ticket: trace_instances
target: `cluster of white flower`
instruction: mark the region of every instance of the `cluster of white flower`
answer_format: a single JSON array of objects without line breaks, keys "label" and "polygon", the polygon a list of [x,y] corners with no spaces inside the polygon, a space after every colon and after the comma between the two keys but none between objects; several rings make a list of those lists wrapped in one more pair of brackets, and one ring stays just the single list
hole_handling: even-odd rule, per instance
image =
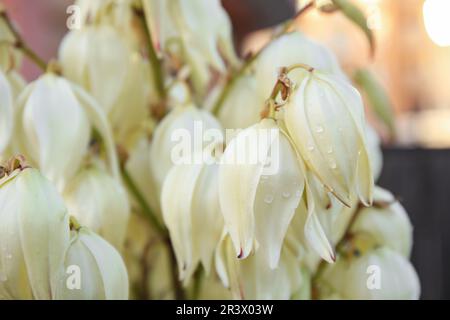
[{"label": "cluster of white flower", "polygon": [[[50,62],[41,76],[27,85],[17,71],[23,57],[6,13],[0,19],[0,159],[4,164],[0,169],[0,299],[127,299],[130,286],[132,297],[141,298],[354,299],[416,299],[421,291],[417,276],[408,260],[412,245],[412,228],[406,212],[390,193],[373,185],[381,170],[381,153],[377,134],[365,123],[363,100],[328,49],[297,31],[285,31],[247,61],[241,60],[234,52],[230,19],[218,0],[77,0],[82,15],[79,29],[69,31],[61,43],[58,60]],[[187,133],[193,139],[181,153],[182,163],[174,161],[179,133]],[[226,129],[241,129],[228,138],[203,136],[210,128],[224,134]],[[199,152],[201,162],[188,161]],[[198,138],[197,125],[205,129]]]}]

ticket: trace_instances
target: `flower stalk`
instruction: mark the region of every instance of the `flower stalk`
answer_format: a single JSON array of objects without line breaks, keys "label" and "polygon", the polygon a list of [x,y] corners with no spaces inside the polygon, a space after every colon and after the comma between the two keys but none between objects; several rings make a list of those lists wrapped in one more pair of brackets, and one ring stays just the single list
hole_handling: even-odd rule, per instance
[{"label": "flower stalk", "polygon": [[9,16],[4,8],[0,6],[0,18],[3,19],[16,41],[12,45],[23,53],[27,57],[37,66],[43,71],[45,71],[47,67],[47,63],[35,52],[28,46],[20,34],[17,30],[13,25]]}]

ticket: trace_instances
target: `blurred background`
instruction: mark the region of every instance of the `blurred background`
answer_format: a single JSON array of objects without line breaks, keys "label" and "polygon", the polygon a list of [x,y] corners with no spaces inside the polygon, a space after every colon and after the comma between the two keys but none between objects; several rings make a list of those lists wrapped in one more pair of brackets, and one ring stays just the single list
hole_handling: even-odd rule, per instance
[{"label": "blurred background", "polygon": [[[367,26],[374,32],[376,51],[372,58],[365,35],[340,13],[325,14],[311,9],[297,20],[298,27],[311,37],[327,45],[338,57],[345,71],[350,75],[361,67],[367,68],[373,72],[390,97],[395,119],[395,138],[389,137],[384,126],[378,122],[371,109],[367,110],[369,120],[383,138],[384,144],[384,168],[379,184],[391,190],[400,200],[407,210],[415,227],[414,234],[415,239],[412,260],[419,274],[422,286],[422,299],[450,299],[450,0],[353,0],[367,15]],[[0,0],[4,3],[27,42],[38,53],[47,60],[56,56],[59,43],[66,32],[67,6],[72,4],[72,0]],[[266,43],[272,34],[268,28],[278,24],[295,15],[296,5],[294,0],[221,0],[232,18],[237,48],[243,54],[255,51]],[[26,60],[22,71],[28,80],[36,78],[40,71]]]}]

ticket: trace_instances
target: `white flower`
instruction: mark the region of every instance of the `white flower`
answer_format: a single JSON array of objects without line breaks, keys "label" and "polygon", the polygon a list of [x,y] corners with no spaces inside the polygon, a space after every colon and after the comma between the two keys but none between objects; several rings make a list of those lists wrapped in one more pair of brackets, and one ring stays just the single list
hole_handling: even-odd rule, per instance
[{"label": "white flower", "polygon": [[87,228],[83,227],[77,227],[73,229],[69,247],[66,252],[55,297],[58,300],[123,300],[128,299],[128,274],[124,263],[120,255],[115,248],[102,238]]},{"label": "white flower", "polygon": [[91,166],[84,168],[74,177],[66,188],[63,194],[70,214],[76,217],[78,221],[100,235],[119,250],[122,248],[125,238],[130,210],[127,194],[122,184],[115,179],[103,168],[95,164]]},{"label": "white flower", "polygon": [[[307,37],[299,32],[293,32],[281,36],[270,43],[261,53],[256,60],[254,68],[257,81],[257,94],[265,99],[269,96],[275,83],[276,83],[280,68],[289,66],[300,63],[306,64],[316,69],[325,71],[331,73],[343,79],[346,77],[341,70],[336,57],[329,49]],[[295,82],[300,82],[304,74],[299,70],[294,70],[289,73],[289,78]]]},{"label": "white flower", "polygon": [[115,149],[110,128],[102,111],[93,99],[80,88],[61,77],[51,73],[47,73],[28,85],[18,99],[18,103],[15,114],[14,143],[17,152],[25,154],[32,163],[36,163],[43,174],[55,183],[59,190],[63,189],[68,180],[77,172],[88,150],[91,129],[95,128],[104,143],[109,167],[113,176],[118,177],[118,167]]},{"label": "white flower", "polygon": [[420,284],[416,272],[410,262],[404,257],[398,253],[388,248],[382,247],[370,251],[359,257],[341,258],[333,265],[328,266],[320,280],[321,298],[336,297],[344,299],[373,300],[384,299],[388,300],[399,299],[403,300],[418,299],[420,295]]},{"label": "white flower", "polygon": [[293,93],[285,107],[284,118],[288,132],[296,147],[308,166],[326,187],[330,191],[346,205],[350,205],[355,193],[366,206],[372,203],[373,179],[365,134],[365,124],[363,104],[360,96],[356,89],[345,81],[331,75],[315,70],[308,72],[303,70],[306,74],[299,86]]},{"label": "white flower", "polygon": [[[158,125],[154,133],[150,150],[150,167],[156,186],[159,195],[165,177],[174,164],[173,155],[176,146],[183,142],[183,140],[177,141],[177,139],[182,138],[178,134],[189,134],[191,139],[190,141],[192,148],[195,139],[204,138],[197,136],[200,128],[204,131],[210,129],[222,130],[219,122],[207,111],[201,110],[192,105],[175,107]],[[203,142],[201,147],[207,147],[212,142]]]},{"label": "white flower", "polygon": [[0,71],[0,155],[5,150],[9,143],[12,134],[13,126],[13,97],[11,87],[8,82],[2,71]]},{"label": "white flower", "polygon": [[238,260],[235,256],[234,247],[229,236],[225,236],[222,240],[216,252],[215,260],[216,270],[225,287],[230,288],[232,294],[235,299],[266,300],[290,299],[292,295],[298,292],[303,284],[302,272],[297,258],[287,249],[283,249],[280,258],[279,264],[277,268],[273,269],[268,266],[261,252],[257,252],[246,259],[242,260]]},{"label": "white flower", "polygon": [[130,53],[129,49],[117,32],[113,27],[106,25],[91,25],[79,30],[70,31],[63,39],[59,49],[59,56],[61,64],[63,68],[63,74],[70,80],[80,85],[94,96],[104,110],[108,113],[117,99],[125,82]]},{"label": "white flower", "polygon": [[0,180],[0,299],[52,299],[55,293],[58,271],[63,260],[65,250],[69,242],[69,225],[68,216],[63,202],[53,185],[35,169],[18,167]]},{"label": "white flower", "polygon": [[200,261],[208,274],[209,272],[214,251],[220,239],[224,224],[219,203],[218,177],[219,165],[214,163],[215,159],[211,156],[211,164],[182,164],[174,166],[169,172],[165,180],[162,191],[161,200],[164,221],[169,231],[178,263],[180,278],[187,283]]},{"label": "white flower", "polygon": [[387,247],[398,252],[407,258],[410,256],[412,245],[412,226],[407,213],[400,203],[394,197],[390,192],[379,187],[376,187],[374,193],[374,206],[361,209],[350,231],[353,235],[360,233],[372,236],[378,245]]},{"label": "white flower", "polygon": [[162,51],[175,52],[176,56],[181,56],[182,61],[188,64],[191,69],[192,78],[197,91],[203,92],[211,77],[209,66],[221,72],[225,72],[224,57],[230,64],[235,65],[239,63],[233,48],[230,19],[218,0],[193,0],[189,1],[177,0],[144,0],[144,6],[149,21],[154,21],[155,25],[151,27],[156,32]]},{"label": "white flower", "polygon": [[[283,241],[288,227],[302,196],[304,188],[304,176],[296,154],[283,132],[279,133],[279,128],[274,120],[266,119],[242,131],[229,143],[225,151],[220,168],[219,179],[219,185],[220,203],[226,227],[234,245],[236,254],[240,258],[247,258],[255,248],[255,244],[259,244],[262,255],[271,268],[277,267]],[[276,166],[273,174],[266,175],[263,168],[269,164]],[[272,131],[278,135],[271,135]],[[260,136],[267,133],[265,137]]]},{"label": "white flower", "polygon": [[152,80],[150,76],[152,72],[148,62],[137,53],[132,53],[127,61],[122,62],[127,65],[127,71],[123,85],[120,89],[120,93],[112,106],[108,115],[114,135],[116,143],[122,146],[127,147],[132,146],[139,137],[140,133],[145,125],[145,122],[149,115],[152,97],[156,97]]}]

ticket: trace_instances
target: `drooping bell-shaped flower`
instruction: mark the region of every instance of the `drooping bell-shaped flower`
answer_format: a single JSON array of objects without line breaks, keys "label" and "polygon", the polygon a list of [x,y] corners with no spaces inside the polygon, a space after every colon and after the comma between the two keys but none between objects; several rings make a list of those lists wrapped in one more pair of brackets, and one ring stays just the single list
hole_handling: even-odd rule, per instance
[{"label": "drooping bell-shaped flower", "polygon": [[221,73],[226,71],[225,59],[230,65],[238,65],[238,59],[234,51],[231,32],[231,22],[219,0],[194,0],[190,1],[176,0],[144,0],[144,6],[148,20],[154,22],[152,29],[156,34],[161,50],[170,52],[189,65],[193,82],[198,92],[203,92],[211,78],[210,66]]},{"label": "drooping bell-shaped flower", "polygon": [[71,235],[70,244],[65,252],[64,261],[60,271],[58,285],[55,296],[56,300],[124,300],[128,299],[129,287],[127,270],[121,256],[116,249],[101,237],[85,227],[75,226],[71,223]]},{"label": "drooping bell-shaped flower", "polygon": [[[289,66],[300,63],[306,64],[318,70],[322,70],[333,74],[345,80],[345,76],[342,71],[335,56],[329,49],[304,35],[298,31],[289,33],[283,35],[271,42],[261,53],[256,60],[254,68],[257,81],[257,91],[260,96],[267,98],[277,80],[280,68]],[[301,70],[294,70],[289,73],[289,78],[296,83],[300,82],[303,77]]]},{"label": "drooping bell-shaped flower", "polygon": [[355,195],[366,205],[371,205],[374,182],[365,134],[365,121],[362,100],[357,90],[348,83],[340,78],[315,70],[305,72],[304,78],[292,95],[284,109],[284,120],[289,134],[302,158],[327,189],[346,205],[350,206]]},{"label": "drooping bell-shaped flower", "polygon": [[11,138],[13,127],[13,95],[11,89],[11,87],[2,71],[0,71],[0,156],[8,145]]},{"label": "drooping bell-shaped flower", "polygon": [[297,259],[288,249],[283,249],[277,269],[272,269],[267,265],[266,260],[262,252],[258,251],[246,259],[240,260],[236,258],[234,246],[229,236],[225,236],[222,240],[216,252],[215,260],[216,270],[224,286],[230,289],[232,294],[235,299],[252,299],[265,300],[290,299],[293,294],[299,291],[303,283],[301,268]]},{"label": "drooping bell-shaped flower", "polygon": [[214,143],[214,141],[205,141],[204,136],[208,131],[213,130],[219,139],[218,135],[222,135],[222,131],[220,123],[208,112],[197,108],[191,104],[186,105],[180,105],[171,110],[167,116],[160,122],[154,133],[152,143],[150,149],[150,165],[152,174],[159,194],[164,180],[168,172],[177,161],[189,154],[194,154],[194,150],[198,148],[202,149]]},{"label": "drooping bell-shaped flower", "polygon": [[165,180],[162,191],[161,202],[164,221],[169,231],[179,267],[180,278],[187,283],[200,261],[208,274],[210,272],[213,255],[221,236],[224,225],[219,203],[219,191],[218,178],[219,170],[218,159],[207,153],[198,156],[205,156],[209,159],[203,159],[201,163],[190,163],[176,165],[170,170]]},{"label": "drooping bell-shaped flower", "polygon": [[269,266],[273,269],[277,267],[283,241],[288,227],[301,200],[304,188],[304,176],[296,153],[285,134],[279,130],[277,123],[271,119],[265,119],[260,122],[242,131],[228,144],[222,159],[219,174],[219,184],[220,204],[224,218],[227,232],[229,233],[235,249],[235,255],[240,258],[246,258],[259,244],[259,250]]},{"label": "drooping bell-shaped flower", "polygon": [[63,39],[59,49],[59,56],[63,71],[64,76],[83,87],[87,91],[91,93],[105,111],[109,113],[117,99],[125,82],[127,71],[129,57],[131,53],[126,44],[113,27],[108,25],[90,25],[78,30],[72,30]]},{"label": "drooping bell-shaped flower", "polygon": [[103,112],[95,101],[82,89],[63,78],[52,73],[46,73],[27,86],[19,97],[15,114],[14,145],[17,152],[25,154],[29,160],[37,166],[45,176],[55,183],[59,190],[63,190],[67,182],[78,170],[88,150],[90,139],[91,130],[95,129],[105,147],[107,160],[112,174],[117,177],[118,173],[117,159],[111,131]]},{"label": "drooping bell-shaped flower", "polygon": [[390,192],[379,187],[376,187],[374,193],[374,206],[360,209],[350,231],[354,235],[361,234],[370,235],[377,245],[384,246],[396,251],[407,258],[410,256],[412,245],[412,226],[407,213],[400,203],[394,197]]},{"label": "drooping bell-shaped flower", "polygon": [[20,158],[12,161],[8,168],[1,168],[0,191],[0,299],[53,299],[56,288],[58,270],[63,260],[64,254],[69,242],[69,218],[62,199],[52,184],[35,169],[27,167]]},{"label": "drooping bell-shaped flower", "polygon": [[127,64],[127,70],[124,83],[120,89],[120,92],[111,109],[108,115],[116,143],[124,147],[129,148],[134,145],[139,138],[141,132],[145,126],[149,115],[149,107],[156,96],[154,92],[154,87],[151,76],[152,71],[148,62],[139,54],[135,52],[130,55],[125,63]]},{"label": "drooping bell-shaped flower", "polygon": [[93,164],[81,170],[70,182],[66,188],[63,195],[69,212],[83,225],[102,236],[106,240],[113,245],[120,251],[124,243],[130,210],[127,194],[121,183],[110,175],[105,168],[101,168],[101,166]]},{"label": "drooping bell-shaped flower", "polygon": [[323,274],[319,281],[319,297],[323,299],[333,298],[346,299],[371,300],[395,300],[399,299],[404,300],[414,300],[419,298],[420,294],[420,283],[416,272],[410,262],[402,255],[386,247],[381,247],[367,252],[361,256],[348,258],[341,256],[334,265],[329,265]]}]

